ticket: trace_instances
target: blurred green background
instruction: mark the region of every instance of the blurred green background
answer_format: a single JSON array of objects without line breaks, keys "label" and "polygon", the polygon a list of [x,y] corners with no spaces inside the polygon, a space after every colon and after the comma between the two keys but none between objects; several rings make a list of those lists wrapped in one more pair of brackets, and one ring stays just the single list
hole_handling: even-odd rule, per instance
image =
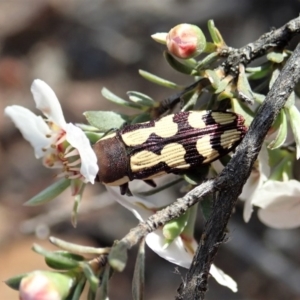
[{"label": "blurred green background", "polygon": [[[6,105],[16,104],[31,108],[36,112],[30,90],[31,81],[36,78],[43,79],[53,88],[61,102],[67,121],[84,122],[83,112],[87,110],[121,110],[101,97],[101,91],[104,86],[124,98],[127,90],[136,90],[147,94],[159,101],[171,95],[172,91],[155,86],[138,76],[138,69],[143,69],[181,84],[188,84],[191,79],[178,74],[169,67],[162,57],[163,47],[152,40],[149,35],[158,32],[165,32],[179,23],[193,23],[201,27],[207,35],[206,21],[212,18],[229,46],[239,47],[253,41],[273,27],[279,27],[300,13],[300,1],[216,0],[152,0],[148,1],[128,0],[13,0],[9,1],[1,0],[0,5],[0,107],[2,112]],[[109,199],[98,194],[105,190],[99,183],[88,188],[84,195],[77,229],[72,228],[70,221],[73,199],[68,191],[49,204],[39,207],[23,207],[24,202],[52,183],[54,174],[41,166],[41,162],[36,160],[29,144],[25,142],[10,120],[2,115],[0,119],[0,267],[0,280],[28,271],[45,268],[42,258],[30,251],[33,241],[51,248],[47,240],[49,234],[86,245],[109,246],[128,232],[137,222],[133,215]],[[215,263],[236,280],[239,286],[239,292],[235,294],[211,280],[207,299],[254,300],[289,299],[293,300],[300,299],[300,230],[274,230],[264,227],[254,216],[248,225],[242,221],[243,203],[239,203],[230,223],[230,241],[222,246]],[[176,268],[147,249],[146,300],[173,299],[185,270]],[[127,269],[123,273],[114,275],[110,287],[111,299],[131,299],[131,281],[136,249],[132,249]],[[0,283],[0,299],[18,299],[18,294]],[[200,219],[196,234],[199,239],[202,223]]]}]

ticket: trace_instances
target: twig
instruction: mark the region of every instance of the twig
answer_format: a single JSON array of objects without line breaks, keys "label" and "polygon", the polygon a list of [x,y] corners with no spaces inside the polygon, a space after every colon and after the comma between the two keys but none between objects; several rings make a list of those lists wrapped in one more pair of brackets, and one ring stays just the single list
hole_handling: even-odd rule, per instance
[{"label": "twig", "polygon": [[206,224],[200,243],[190,268],[183,283],[179,286],[177,299],[203,299],[207,290],[207,280],[209,276],[210,267],[220,245],[224,241],[226,227],[233,209],[245,183],[250,174],[253,165],[259,152],[264,139],[275,118],[283,107],[287,99],[294,88],[300,77],[300,44],[299,44],[286,64],[264,101],[250,127],[248,132],[234,154],[231,160],[214,182],[214,188],[218,189],[216,200],[213,206],[212,213]]}]

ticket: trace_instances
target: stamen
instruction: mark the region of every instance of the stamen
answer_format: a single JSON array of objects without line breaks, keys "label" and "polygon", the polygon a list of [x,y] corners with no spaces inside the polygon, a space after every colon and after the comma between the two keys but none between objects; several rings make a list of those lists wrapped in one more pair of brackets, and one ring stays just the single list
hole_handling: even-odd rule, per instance
[{"label": "stamen", "polygon": [[75,166],[81,163],[81,159],[80,158],[75,161],[68,163],[68,166]]},{"label": "stamen", "polygon": [[65,148],[65,153],[67,153],[73,148],[72,145],[68,145],[66,149]]},{"label": "stamen", "polygon": [[46,138],[51,138],[52,134],[46,134]]},{"label": "stamen", "polygon": [[72,171],[79,172],[80,170],[80,168],[70,168],[67,170]]},{"label": "stamen", "polygon": [[72,156],[79,155],[79,154],[78,150],[74,148],[73,150],[65,155],[65,158],[68,158]]}]

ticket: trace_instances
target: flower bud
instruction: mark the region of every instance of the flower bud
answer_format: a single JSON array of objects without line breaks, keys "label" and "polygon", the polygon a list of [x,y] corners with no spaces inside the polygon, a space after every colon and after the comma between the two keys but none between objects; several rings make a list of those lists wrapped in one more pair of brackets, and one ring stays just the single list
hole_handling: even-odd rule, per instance
[{"label": "flower bud", "polygon": [[34,271],[27,276],[23,278],[20,284],[19,292],[20,296],[20,300],[37,300],[35,299],[44,300],[61,300],[66,299],[71,289],[75,282],[74,278],[66,274],[57,273],[53,272],[45,271]]},{"label": "flower bud", "polygon": [[195,25],[187,24],[180,24],[171,29],[168,34],[166,40],[167,47],[170,53],[177,57],[182,59],[186,59],[194,57],[198,55],[203,52],[206,46],[206,39],[201,29]]}]

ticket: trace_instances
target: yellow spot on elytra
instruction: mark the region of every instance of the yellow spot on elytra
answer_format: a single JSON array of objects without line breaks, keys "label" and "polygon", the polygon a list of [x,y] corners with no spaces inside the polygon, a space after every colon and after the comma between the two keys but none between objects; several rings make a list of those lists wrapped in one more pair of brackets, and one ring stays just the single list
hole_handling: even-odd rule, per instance
[{"label": "yellow spot on elytra", "polygon": [[219,156],[219,152],[217,150],[213,149],[210,143],[210,136],[208,135],[204,136],[202,138],[198,140],[196,144],[196,148],[199,154],[205,158],[203,162],[203,163],[207,163],[215,159]]},{"label": "yellow spot on elytra", "polygon": [[232,147],[232,145],[236,142],[240,140],[240,135],[241,135],[240,131],[239,131],[235,129],[231,129],[233,130],[228,130],[224,132],[221,136],[221,146],[224,148],[228,148]]},{"label": "yellow spot on elytra", "polygon": [[130,164],[132,172],[137,172],[154,166],[161,162],[163,162],[172,168],[176,168],[185,169],[190,167],[190,164],[186,163],[184,156],[186,152],[182,145],[176,143],[172,143],[167,145],[162,149],[161,154],[156,154],[150,151],[144,150],[137,153],[130,158]]},{"label": "yellow spot on elytra", "polygon": [[236,118],[237,117],[233,114],[229,113],[216,112],[212,112],[211,115],[211,116],[215,121],[217,123],[223,125],[232,123]]},{"label": "yellow spot on elytra", "polygon": [[178,126],[173,120],[173,115],[169,115],[169,116],[164,117],[154,123],[154,126],[149,128],[143,128],[122,134],[122,138],[124,142],[127,146],[135,146],[143,144],[149,137],[152,133],[155,134],[160,137],[165,138],[175,136],[178,131]]},{"label": "yellow spot on elytra", "polygon": [[206,127],[206,125],[202,119],[203,115],[207,113],[208,112],[202,111],[199,112],[195,111],[191,111],[189,114],[188,118],[188,122],[191,127],[200,129]]}]

